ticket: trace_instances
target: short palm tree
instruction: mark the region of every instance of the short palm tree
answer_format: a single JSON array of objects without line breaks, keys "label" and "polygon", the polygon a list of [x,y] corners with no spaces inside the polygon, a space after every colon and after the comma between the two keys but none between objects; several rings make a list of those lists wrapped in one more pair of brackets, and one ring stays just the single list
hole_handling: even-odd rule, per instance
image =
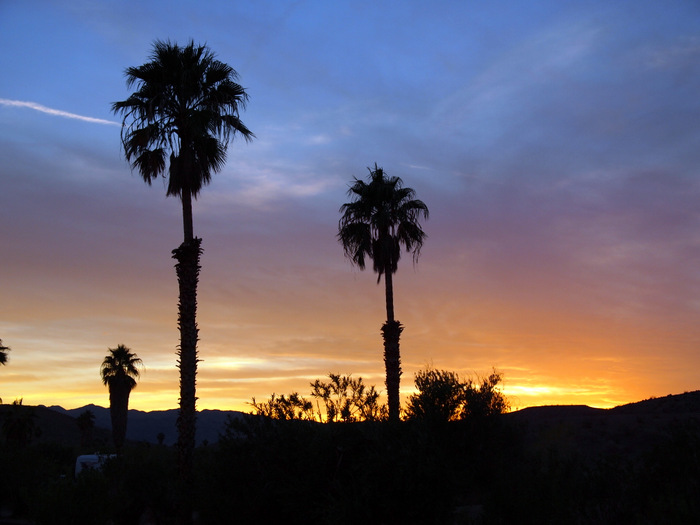
[{"label": "short palm tree", "polygon": [[184,47],[171,42],[155,41],[150,61],[138,67],[130,67],[126,71],[127,86],[137,88],[126,100],[114,103],[112,109],[123,116],[121,139],[126,158],[147,184],[167,172],[167,195],[179,197],[182,203],[184,243],[173,251],[179,285],[179,307],[178,322],[181,340],[178,353],[180,374],[180,412],[178,420],[178,444],[181,480],[187,485],[191,480],[196,424],[196,393],[197,353],[196,294],[200,267],[201,239],[193,237],[192,200],[210,180],[212,174],[224,167],[228,142],[238,134],[248,142],[255,137],[239,118],[239,110],[246,107],[248,96],[244,88],[236,82],[238,74],[232,67],[216,59],[215,55],[207,46],[196,45],[191,41]]},{"label": "short palm tree", "polygon": [[103,360],[100,371],[103,382],[109,388],[110,404],[110,411],[113,440],[117,451],[121,450],[124,443],[127,428],[128,406],[131,391],[137,384],[136,380],[140,375],[139,369],[142,365],[142,360],[127,347],[120,343],[115,349],[110,348],[109,353]]},{"label": "short palm tree", "polygon": [[419,222],[421,217],[428,219],[429,210],[421,200],[415,199],[415,190],[404,186],[400,177],[390,177],[375,163],[374,169],[369,168],[368,182],[355,178],[347,193],[354,198],[351,202],[343,204],[340,209],[342,216],[339,222],[338,240],[343,246],[346,256],[359,268],[364,270],[367,258],[373,260],[373,269],[378,275],[377,284],[384,275],[385,285],[387,320],[382,328],[389,414],[390,420],[398,421],[400,413],[399,391],[401,374],[399,340],[403,327],[394,317],[393,292],[393,275],[397,270],[402,248],[411,253],[415,262],[420,254],[426,235]]}]

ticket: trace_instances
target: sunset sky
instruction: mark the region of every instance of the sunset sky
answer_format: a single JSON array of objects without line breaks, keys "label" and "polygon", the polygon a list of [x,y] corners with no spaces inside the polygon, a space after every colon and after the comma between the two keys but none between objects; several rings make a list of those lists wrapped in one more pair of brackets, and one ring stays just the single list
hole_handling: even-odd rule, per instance
[{"label": "sunset sky", "polygon": [[160,182],[148,187],[127,165],[120,148],[120,124],[110,105],[129,96],[123,70],[148,61],[154,39],[203,43],[237,70],[251,100],[241,118],[258,139],[231,144],[226,165],[194,204],[195,234],[204,239],[198,317],[200,331],[199,408],[249,410],[248,400],[296,391],[307,396],[310,382],[331,372],[352,375],[385,391],[380,328],[385,319],[384,290],[373,272],[353,269],[335,238],[340,208],[353,177],[365,177],[375,162],[390,175],[400,176],[430,208],[426,243],[416,266],[405,256],[394,279],[396,317],[406,326],[401,340],[403,396],[412,392],[414,372],[429,365],[473,377],[500,369],[513,408],[547,404],[583,404],[606,407],[700,388],[700,3],[693,1],[306,1],[64,1],[0,1],[0,339],[11,348],[8,365],[0,368],[0,398],[69,408],[110,403],[98,369],[109,348],[124,343],[142,358],[146,367],[129,407],[148,411],[178,407],[177,284],[171,252],[182,240],[181,207]]}]

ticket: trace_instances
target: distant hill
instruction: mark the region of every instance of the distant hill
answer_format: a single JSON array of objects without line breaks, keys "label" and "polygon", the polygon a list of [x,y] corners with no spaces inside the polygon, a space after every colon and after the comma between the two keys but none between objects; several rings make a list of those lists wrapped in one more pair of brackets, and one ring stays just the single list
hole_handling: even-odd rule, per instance
[{"label": "distant hill", "polygon": [[581,451],[594,455],[605,451],[623,455],[637,455],[649,449],[662,436],[666,436],[676,428],[679,422],[691,422],[700,423],[700,390],[682,394],[670,395],[660,398],[653,398],[608,409],[599,409],[581,405],[562,405],[531,407],[507,414],[505,419],[515,425],[528,444],[543,447],[553,447]]},{"label": "distant hill", "polygon": [[624,415],[642,415],[669,416],[683,414],[700,414],[700,390],[679,394],[669,395],[659,398],[654,398],[618,406],[611,409],[604,409],[594,408],[584,405],[553,405],[530,407],[510,413],[516,418],[536,420],[559,418],[572,418],[611,415],[619,416]]},{"label": "distant hill", "polygon": [[635,414],[639,413],[654,414],[664,414],[668,415],[677,414],[690,414],[700,412],[700,390],[682,394],[670,395],[658,398],[652,398],[642,401],[619,406],[612,409],[614,412],[622,414]]},{"label": "distant hill", "polygon": [[[69,446],[81,443],[81,434],[76,420],[68,414],[52,410],[44,406],[29,406],[23,405],[21,409],[33,415],[35,430],[31,440],[35,441],[56,443]],[[94,443],[106,443],[111,441],[111,429],[95,428],[92,435]],[[16,407],[3,403],[0,407],[0,425],[8,415],[13,413]]]},{"label": "distant hill", "polygon": [[[687,417],[700,420],[700,390],[657,398],[653,398],[608,409],[599,409],[581,405],[562,405],[531,407],[507,414],[506,419],[521,427],[536,440],[543,434],[554,432],[571,436],[573,446],[608,446],[611,442],[627,443],[629,435],[635,435],[635,441],[640,443],[663,431],[668,422]],[[34,407],[40,440],[69,444],[80,443],[80,436],[76,419],[85,410],[91,410],[95,417],[94,439],[96,443],[111,443],[111,423],[109,409],[91,404],[83,407],[67,410],[59,406],[46,407],[42,405]],[[175,445],[177,438],[176,422],[178,409],[146,412],[138,410],[130,410],[127,431],[127,441],[156,444],[158,433],[164,433],[164,445]],[[204,410],[197,413],[197,444],[217,442],[229,417],[240,418],[244,413],[236,411]],[[0,420],[10,405],[0,405]]]},{"label": "distant hill", "polygon": [[[146,442],[156,444],[158,433],[164,433],[164,445],[172,445],[176,443],[177,437],[176,420],[177,422],[178,409],[146,412],[138,410],[129,410],[126,440],[137,442]],[[203,410],[198,412],[196,437],[198,446],[206,441],[210,443],[217,442],[229,416],[237,418],[243,414],[237,411]],[[111,433],[111,422],[109,409],[92,404],[79,408],[67,410],[59,406],[48,407],[51,411],[75,418],[86,410],[90,410],[94,414],[96,428],[107,429]]]}]

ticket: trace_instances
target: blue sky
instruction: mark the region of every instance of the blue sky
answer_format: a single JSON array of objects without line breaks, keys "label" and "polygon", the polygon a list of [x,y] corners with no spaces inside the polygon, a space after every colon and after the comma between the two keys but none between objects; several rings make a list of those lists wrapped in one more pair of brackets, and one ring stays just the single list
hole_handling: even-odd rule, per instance
[{"label": "blue sky", "polygon": [[170,252],[181,240],[180,205],[157,183],[148,188],[123,160],[111,103],[128,97],[123,69],[147,61],[154,39],[207,43],[220,59],[236,68],[251,98],[242,119],[258,138],[253,143],[233,142],[226,166],[195,204],[195,232],[205,240],[198,315],[201,332],[200,408],[243,408],[249,397],[308,390],[308,382],[329,372],[351,373],[383,388],[380,328],[383,321],[383,291],[372,274],[352,269],[334,238],[348,183],[376,162],[404,180],[431,209],[427,242],[416,268],[405,258],[396,279],[396,316],[404,323],[402,392],[410,393],[414,371],[429,364],[469,375],[502,369],[514,405],[573,403],[606,406],[698,388],[700,289],[700,4],[676,0],[668,2],[234,2],[2,2],[0,9],[0,163],[1,339],[12,348],[0,391],[5,402],[23,396],[28,404],[107,404],[97,370],[108,348],[123,342],[144,359],[147,370],[131,401],[134,408],[173,408],[177,403],[176,282]]}]

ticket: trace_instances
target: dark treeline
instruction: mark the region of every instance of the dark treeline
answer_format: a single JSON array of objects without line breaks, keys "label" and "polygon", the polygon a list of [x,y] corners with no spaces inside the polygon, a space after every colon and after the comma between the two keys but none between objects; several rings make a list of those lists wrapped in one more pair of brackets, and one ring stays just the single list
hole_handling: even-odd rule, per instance
[{"label": "dark treeline", "polygon": [[[700,485],[700,425],[697,414],[683,416],[589,410],[593,413],[543,421],[528,416],[528,411],[480,417],[471,414],[454,421],[431,419],[323,423],[306,420],[282,420],[252,415],[225,424],[218,443],[197,447],[194,457],[193,507],[199,524],[251,523],[390,524],[505,524],[696,523],[700,515],[697,496]],[[173,447],[125,443],[122,455],[110,461],[102,472],[88,471],[75,478],[73,474],[76,454],[94,452],[92,448],[42,442],[9,440],[0,440],[0,508],[4,513],[40,524],[111,523],[115,524],[172,523],[176,517],[176,452]],[[10,417],[21,417],[20,411],[33,409],[16,404]]]}]

